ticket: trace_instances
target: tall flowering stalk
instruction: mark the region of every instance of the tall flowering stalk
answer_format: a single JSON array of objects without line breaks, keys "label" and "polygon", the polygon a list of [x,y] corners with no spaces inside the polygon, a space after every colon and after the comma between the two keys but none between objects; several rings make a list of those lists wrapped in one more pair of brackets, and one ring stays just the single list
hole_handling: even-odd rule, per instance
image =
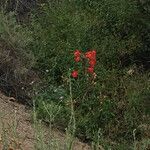
[{"label": "tall flowering stalk", "polygon": [[89,73],[92,73],[93,75],[94,71],[94,68],[96,64],[96,51],[94,50],[90,51],[89,51],[85,53],[85,58],[89,59],[88,60],[89,65],[87,69],[88,74]]}]

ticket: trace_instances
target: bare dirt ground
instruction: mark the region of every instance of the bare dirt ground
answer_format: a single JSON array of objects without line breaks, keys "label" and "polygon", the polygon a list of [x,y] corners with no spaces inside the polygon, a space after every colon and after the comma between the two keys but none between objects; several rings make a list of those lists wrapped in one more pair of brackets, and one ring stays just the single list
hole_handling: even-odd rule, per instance
[{"label": "bare dirt ground", "polygon": [[[20,104],[18,104],[14,98],[8,97],[4,95],[0,92],[0,150],[5,150],[4,146],[10,147],[9,148],[9,150],[33,150],[35,149],[34,145],[35,141],[35,136],[34,132],[33,123],[31,115],[31,110],[27,110],[24,105]],[[60,141],[62,148],[60,149],[64,149],[65,137],[66,136],[65,133],[63,133],[56,129],[53,129],[52,133],[53,137],[54,138]],[[87,144],[80,142],[77,138],[74,143],[74,145],[73,150],[89,150],[91,149]],[[46,139],[47,137],[48,128],[47,126],[43,124],[42,128],[41,130],[45,132],[44,135]],[[15,149],[14,147],[15,144]]]}]

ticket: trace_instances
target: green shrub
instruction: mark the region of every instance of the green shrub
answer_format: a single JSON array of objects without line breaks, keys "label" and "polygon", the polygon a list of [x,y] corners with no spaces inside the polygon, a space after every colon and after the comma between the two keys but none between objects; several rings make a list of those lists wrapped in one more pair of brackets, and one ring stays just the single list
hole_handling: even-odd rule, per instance
[{"label": "green shrub", "polygon": [[[48,86],[42,91],[40,95],[46,95],[42,99],[49,105],[51,101],[57,105],[61,103],[62,110],[58,116],[57,121],[65,124],[68,120],[69,106],[68,102],[69,96],[69,79],[68,72],[74,68],[75,64],[73,60],[73,52],[75,49],[79,49],[85,52],[90,49],[96,49],[97,53],[97,62],[96,71],[97,77],[93,85],[90,84],[85,76],[81,76],[76,80],[72,79],[72,89],[77,127],[77,134],[81,136],[84,134],[87,138],[92,138],[94,133],[101,128],[106,136],[119,141],[123,138],[128,139],[132,139],[132,131],[145,121],[142,117],[147,111],[143,104],[148,100],[149,91],[148,78],[148,67],[145,69],[145,63],[148,64],[149,50],[149,21],[144,22],[136,0],[104,0],[100,1],[96,0],[77,0],[67,1],[60,2],[51,2],[42,4],[39,8],[37,13],[32,16],[33,20],[31,24],[31,28],[34,41],[29,45],[37,60],[35,68],[41,70],[41,74],[44,78]],[[59,100],[58,93],[53,94],[53,89],[48,84],[55,86],[56,88],[61,85],[64,92],[62,96],[66,95],[63,100]],[[143,57],[146,53],[147,59]],[[43,109],[42,107],[39,112]]]}]

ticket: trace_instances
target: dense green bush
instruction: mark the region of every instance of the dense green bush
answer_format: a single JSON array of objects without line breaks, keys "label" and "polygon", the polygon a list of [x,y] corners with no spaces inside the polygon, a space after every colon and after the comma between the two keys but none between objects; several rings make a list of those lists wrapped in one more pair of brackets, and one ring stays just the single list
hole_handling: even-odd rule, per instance
[{"label": "dense green bush", "polygon": [[[73,52],[75,49],[79,49],[85,52],[90,49],[96,49],[97,53],[97,63],[95,71],[97,75],[97,77],[94,84],[89,83],[86,76],[79,76],[78,80],[71,79],[74,103],[77,129],[77,134],[81,136],[83,135],[87,138],[92,138],[94,133],[100,128],[103,129],[103,134],[113,139],[121,140],[124,139],[131,139],[133,130],[146,121],[142,116],[148,114],[147,102],[149,98],[149,66],[148,62],[150,54],[150,46],[149,48],[150,35],[148,32],[150,29],[149,14],[142,14],[140,6],[136,0],[92,0],[77,0],[67,1],[45,3],[40,6],[37,13],[34,14],[32,19],[31,28],[34,40],[30,46],[34,53],[37,59],[37,63],[35,67],[41,70],[41,74],[47,83],[47,88],[41,89],[39,101],[45,101],[48,105],[52,100],[55,105],[61,104],[61,111],[59,111],[57,118],[58,123],[65,125],[69,119],[69,106],[68,102],[69,96],[69,79],[68,72],[74,68],[75,64],[73,60]],[[39,107],[39,113],[44,113],[45,115],[43,107]],[[60,88],[63,93],[59,92],[59,86]],[[48,86],[52,84],[55,88]]]}]

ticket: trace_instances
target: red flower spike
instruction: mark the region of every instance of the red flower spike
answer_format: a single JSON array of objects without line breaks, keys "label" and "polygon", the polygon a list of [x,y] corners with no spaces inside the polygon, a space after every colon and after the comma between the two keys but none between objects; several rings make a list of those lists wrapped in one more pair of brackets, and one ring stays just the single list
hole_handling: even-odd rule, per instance
[{"label": "red flower spike", "polygon": [[94,72],[94,68],[93,67],[89,67],[87,71],[90,73],[93,73]]},{"label": "red flower spike", "polygon": [[78,76],[78,71],[74,70],[71,75],[73,78],[77,78]]},{"label": "red flower spike", "polygon": [[[89,59],[88,60],[89,66],[87,69],[87,72],[91,74],[95,77],[97,76],[93,74],[96,74],[94,72],[94,68],[96,64],[96,50],[90,50],[92,51],[88,51],[84,54],[85,58]],[[75,62],[77,62],[81,61],[81,57],[80,59],[81,55],[81,51],[79,50],[75,50],[74,53],[74,58]],[[75,70],[71,73],[71,75],[73,78],[77,78],[78,76],[78,72],[79,71]]]}]

